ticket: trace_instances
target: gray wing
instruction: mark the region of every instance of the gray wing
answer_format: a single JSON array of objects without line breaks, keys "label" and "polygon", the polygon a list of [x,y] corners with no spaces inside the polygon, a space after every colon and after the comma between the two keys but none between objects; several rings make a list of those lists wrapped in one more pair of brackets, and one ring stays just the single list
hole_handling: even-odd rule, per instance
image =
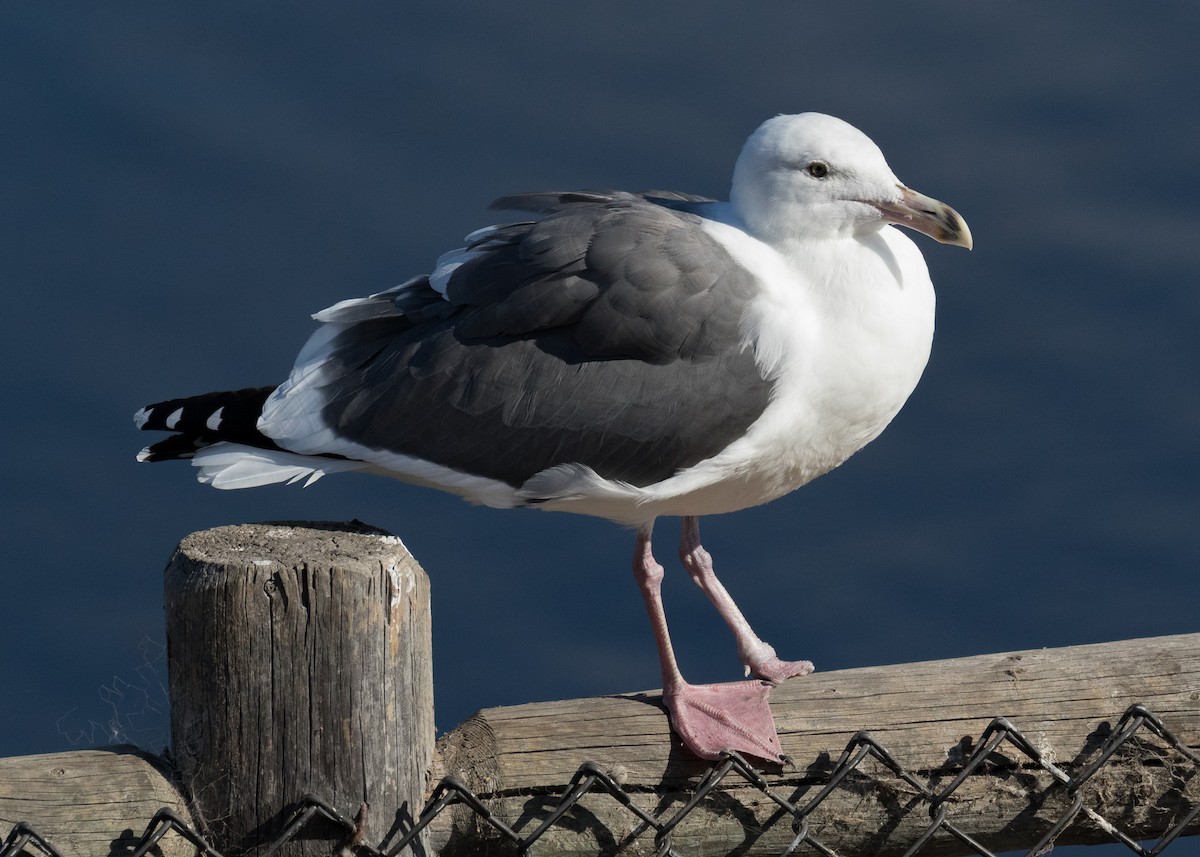
[{"label": "gray wing", "polygon": [[409,455],[518,486],[540,471],[559,464],[582,463],[606,478],[647,486],[713,455],[742,435],[768,404],[769,391],[739,330],[741,315],[757,289],[755,280],[701,229],[698,215],[669,206],[703,202],[683,195],[662,196],[663,205],[634,194],[591,192],[572,194],[534,194],[506,198],[498,204],[551,211],[544,220],[486,229],[430,278],[419,278],[386,295],[389,302],[409,310],[346,324],[324,347],[323,420],[339,436],[367,446]]}]

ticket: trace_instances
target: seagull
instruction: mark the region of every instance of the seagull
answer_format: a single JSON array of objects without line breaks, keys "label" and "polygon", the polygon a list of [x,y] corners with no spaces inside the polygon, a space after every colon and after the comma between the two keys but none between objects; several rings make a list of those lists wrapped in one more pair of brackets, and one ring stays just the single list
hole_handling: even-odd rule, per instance
[{"label": "seagull", "polygon": [[[498,199],[492,209],[531,212],[532,218],[482,228],[436,260],[433,271],[367,297],[344,300],[312,316],[320,323],[282,384],[168,400],[144,407],[134,417],[139,428],[174,433],[141,451],[139,461],[190,459],[201,481],[221,490],[313,481],[329,473],[355,471],[382,474],[496,508],[528,507],[598,516],[635,529],[634,573],[649,615],[662,670],[663,701],[682,744],[705,760],[733,751],[778,764],[783,755],[767,702],[770,686],[813,671],[810,661],[784,661],[753,630],[716,575],[712,558],[700,542],[698,518],[767,504],[831,470],[880,434],[913,391],[931,353],[935,295],[921,251],[896,225],[970,250],[971,232],[955,209],[902,185],[869,137],[840,119],[815,112],[769,118],[749,137],[736,160],[728,202],[664,190],[635,193],[603,190],[522,193]],[[748,680],[710,685],[688,684],[676,663],[660,591],[664,570],[652,553],[652,524],[662,515],[682,518],[681,562],[731,630]]]}]

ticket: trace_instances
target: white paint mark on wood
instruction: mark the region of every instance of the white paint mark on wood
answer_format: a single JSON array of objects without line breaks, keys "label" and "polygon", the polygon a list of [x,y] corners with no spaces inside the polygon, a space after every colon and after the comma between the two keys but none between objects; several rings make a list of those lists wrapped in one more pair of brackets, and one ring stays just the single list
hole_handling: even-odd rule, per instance
[{"label": "white paint mark on wood", "polygon": [[394,612],[404,599],[408,597],[412,590],[414,583],[411,576],[403,573],[398,565],[393,563],[387,567],[390,584],[389,612]]}]

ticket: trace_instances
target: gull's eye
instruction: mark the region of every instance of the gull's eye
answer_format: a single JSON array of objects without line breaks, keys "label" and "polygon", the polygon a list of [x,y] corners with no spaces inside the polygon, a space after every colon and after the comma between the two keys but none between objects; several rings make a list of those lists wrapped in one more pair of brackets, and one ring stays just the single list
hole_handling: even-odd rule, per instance
[{"label": "gull's eye", "polygon": [[829,169],[828,165],[821,161],[813,161],[807,165],[806,170],[809,175],[815,178],[820,179],[824,178],[828,175]]}]

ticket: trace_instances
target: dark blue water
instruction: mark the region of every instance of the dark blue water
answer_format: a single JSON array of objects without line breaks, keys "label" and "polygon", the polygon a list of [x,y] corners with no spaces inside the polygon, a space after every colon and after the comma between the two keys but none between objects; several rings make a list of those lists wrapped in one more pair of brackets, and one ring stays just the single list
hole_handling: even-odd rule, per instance
[{"label": "dark blue water", "polygon": [[[0,4],[0,278],[4,296],[2,474],[4,644],[0,648],[0,754],[38,753],[128,739],[158,750],[165,740],[160,573],[177,541],[191,530],[254,519],[363,519],[400,534],[434,579],[438,727],[448,728],[483,706],[647,688],[659,684],[650,636],[627,568],[632,536],[603,521],[476,509],[432,492],[367,477],[330,478],[316,486],[224,494],[196,485],[187,466],[136,467],[132,411],[161,397],[279,381],[312,327],[307,313],[426,271],[435,255],[490,218],[484,206],[501,193],[543,187],[665,187],[723,196],[741,140],[768,115],[814,109],[839,114],[873,136],[905,182],[960,209],[977,237],[973,254],[921,241],[939,289],[939,330],[931,364],[916,395],[882,438],[838,471],[772,506],[705,521],[705,540],[750,619],[786,656],[811,658],[823,669],[1196,631],[1200,588],[1200,51],[1200,8],[1193,3],[908,4],[686,3],[291,6]],[[704,681],[735,677],[737,665],[724,630],[676,568],[665,593],[685,673]],[[674,522],[662,521],[659,539],[668,558]]]}]

